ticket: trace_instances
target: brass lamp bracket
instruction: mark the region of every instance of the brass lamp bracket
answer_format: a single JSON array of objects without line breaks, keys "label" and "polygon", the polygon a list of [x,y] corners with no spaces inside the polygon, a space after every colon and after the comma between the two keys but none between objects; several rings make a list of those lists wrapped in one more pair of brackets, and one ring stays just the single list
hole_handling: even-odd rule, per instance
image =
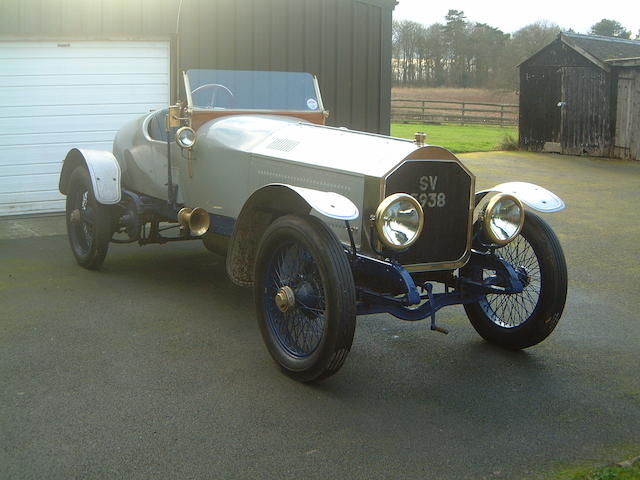
[{"label": "brass lamp bracket", "polygon": [[167,117],[166,125],[167,129],[176,128],[183,126],[185,121],[187,126],[191,126],[191,114],[190,109],[186,108],[182,101],[177,103],[177,104],[169,106]]}]

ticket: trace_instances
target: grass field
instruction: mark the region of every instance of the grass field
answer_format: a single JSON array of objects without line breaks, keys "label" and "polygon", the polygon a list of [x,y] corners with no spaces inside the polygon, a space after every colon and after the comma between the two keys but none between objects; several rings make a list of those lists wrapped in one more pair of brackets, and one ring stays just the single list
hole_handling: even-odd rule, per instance
[{"label": "grass field", "polygon": [[550,477],[546,477],[546,480],[640,480],[640,463],[637,462],[631,465],[622,466],[618,465],[612,466],[608,466],[595,469],[582,469],[571,471],[566,471]]},{"label": "grass field", "polygon": [[391,135],[396,137],[413,139],[415,132],[421,131],[427,134],[427,144],[442,146],[455,153],[490,151],[504,149],[500,146],[508,135],[517,141],[518,134],[517,127],[477,126],[441,125],[396,124],[391,124]]}]

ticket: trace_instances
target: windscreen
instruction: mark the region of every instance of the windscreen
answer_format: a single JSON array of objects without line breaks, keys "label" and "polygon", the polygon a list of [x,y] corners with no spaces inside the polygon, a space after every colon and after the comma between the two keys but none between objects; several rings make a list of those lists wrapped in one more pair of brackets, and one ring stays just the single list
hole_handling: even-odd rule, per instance
[{"label": "windscreen", "polygon": [[187,76],[189,81],[194,107],[208,109],[257,110],[306,111],[312,112],[321,110],[322,106],[317,94],[314,77],[308,73],[290,72],[211,70],[187,70]]}]

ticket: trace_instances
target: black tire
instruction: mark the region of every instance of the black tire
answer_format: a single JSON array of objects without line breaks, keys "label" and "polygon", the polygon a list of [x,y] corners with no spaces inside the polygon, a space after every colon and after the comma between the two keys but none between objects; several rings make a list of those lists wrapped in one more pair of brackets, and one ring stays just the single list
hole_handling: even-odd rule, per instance
[{"label": "black tire", "polygon": [[521,234],[510,243],[496,251],[497,255],[508,261],[517,269],[525,269],[528,279],[523,292],[509,295],[487,295],[478,303],[464,305],[467,315],[476,331],[488,342],[509,349],[517,350],[535,345],[546,339],[556,326],[561,316],[565,303],[567,291],[567,270],[564,256],[559,240],[549,225],[541,218],[527,210]]},{"label": "black tire", "polygon": [[109,207],[98,203],[95,197],[90,177],[86,167],[78,166],[73,171],[70,178],[66,203],[66,222],[69,241],[73,253],[79,265],[90,270],[98,269],[104,261],[112,234],[111,213]]},{"label": "black tire", "polygon": [[[266,230],[259,245],[255,267],[254,292],[258,321],[262,336],[271,356],[288,375],[299,381],[308,382],[326,378],[336,373],[343,366],[351,347],[355,328],[356,306],[354,281],[348,260],[341,244],[333,232],[320,220],[312,216],[303,217],[288,215],[277,219]],[[288,288],[292,294],[285,312],[276,303],[276,295]]]}]

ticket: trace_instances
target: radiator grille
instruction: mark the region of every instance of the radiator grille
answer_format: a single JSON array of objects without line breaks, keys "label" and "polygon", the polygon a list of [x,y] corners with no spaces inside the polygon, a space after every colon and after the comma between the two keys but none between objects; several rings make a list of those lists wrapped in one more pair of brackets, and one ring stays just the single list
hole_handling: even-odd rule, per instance
[{"label": "radiator grille", "polygon": [[396,260],[405,265],[421,265],[428,264],[427,270],[446,269],[452,268],[451,264],[466,259],[470,246],[471,206],[474,184],[474,177],[456,161],[415,160],[404,163],[386,178],[386,196],[396,193],[407,193],[415,197],[423,206],[425,221],[423,232],[417,242],[405,252],[396,255]]}]

